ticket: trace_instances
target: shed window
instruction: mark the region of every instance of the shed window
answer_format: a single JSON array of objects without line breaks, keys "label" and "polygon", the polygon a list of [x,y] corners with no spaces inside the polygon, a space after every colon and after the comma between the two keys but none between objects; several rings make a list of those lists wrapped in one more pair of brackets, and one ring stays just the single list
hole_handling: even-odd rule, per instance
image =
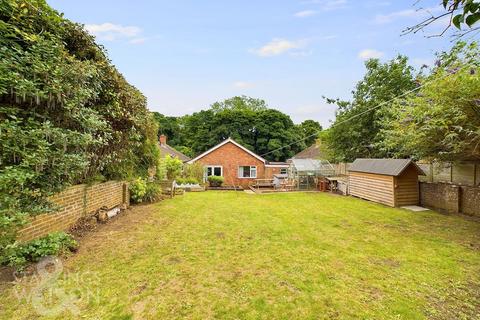
[{"label": "shed window", "polygon": [[286,168],[281,168],[280,170],[280,174],[287,174],[288,173],[288,169]]},{"label": "shed window", "polygon": [[255,166],[239,166],[238,175],[239,178],[256,178],[257,174],[257,167]]}]

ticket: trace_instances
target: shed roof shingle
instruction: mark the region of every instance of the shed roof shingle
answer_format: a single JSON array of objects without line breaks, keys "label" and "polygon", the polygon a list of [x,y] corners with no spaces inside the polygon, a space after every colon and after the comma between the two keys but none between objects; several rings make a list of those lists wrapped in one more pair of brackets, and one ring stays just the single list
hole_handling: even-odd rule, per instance
[{"label": "shed roof shingle", "polygon": [[398,176],[410,165],[414,165],[420,175],[425,175],[423,171],[410,159],[356,159],[353,163],[349,169],[349,171],[370,173],[377,174],[394,176]]}]

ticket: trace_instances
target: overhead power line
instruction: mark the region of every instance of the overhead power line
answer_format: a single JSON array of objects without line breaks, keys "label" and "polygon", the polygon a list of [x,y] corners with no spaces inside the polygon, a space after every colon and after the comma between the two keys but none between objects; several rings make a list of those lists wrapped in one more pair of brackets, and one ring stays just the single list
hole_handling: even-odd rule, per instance
[{"label": "overhead power line", "polygon": [[[335,122],[330,128],[350,121],[364,114],[379,108],[380,107],[385,105],[414,92],[436,81],[442,80],[454,74],[454,73],[448,73],[440,78],[429,81],[422,84],[411,90],[404,92],[404,93],[389,100],[381,103],[373,107],[359,113],[351,117],[346,119],[339,122]],[[291,143],[275,149],[261,155],[261,157],[277,151],[291,146],[301,142],[317,135],[322,131],[318,129],[315,133],[298,140]],[[459,69],[454,72],[456,73],[467,67],[471,67],[473,65],[466,65]]]}]

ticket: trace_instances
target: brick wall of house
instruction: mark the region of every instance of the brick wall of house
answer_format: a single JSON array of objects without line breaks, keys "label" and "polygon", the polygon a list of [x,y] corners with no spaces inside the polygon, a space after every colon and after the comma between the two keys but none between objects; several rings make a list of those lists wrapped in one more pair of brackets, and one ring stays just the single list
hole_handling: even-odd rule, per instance
[{"label": "brick wall of house", "polygon": [[27,241],[47,235],[49,233],[57,231],[64,231],[68,229],[81,217],[94,212],[103,207],[106,207],[110,209],[123,204],[128,204],[129,198],[127,184],[121,181],[111,181],[89,186],[87,185],[78,185],[70,187],[60,193],[54,195],[49,199],[61,208],[58,212],[40,215],[33,218],[30,224],[20,231],[18,237],[19,241]]},{"label": "brick wall of house", "polygon": [[282,168],[278,167],[271,167],[267,166],[265,169],[265,178],[268,179],[272,179],[274,175],[279,174],[280,174]]},{"label": "brick wall of house", "polygon": [[480,217],[480,188],[476,187],[457,185],[445,183],[438,183],[420,182],[420,201],[421,205],[427,207],[451,213],[461,213]]},{"label": "brick wall of house", "polygon": [[257,166],[257,179],[263,179],[265,176],[265,166],[263,162],[251,155],[232,143],[226,143],[226,144],[211,152],[196,161],[205,166],[223,166],[224,185],[229,186],[238,186],[247,187],[255,178],[238,178],[238,166]]}]

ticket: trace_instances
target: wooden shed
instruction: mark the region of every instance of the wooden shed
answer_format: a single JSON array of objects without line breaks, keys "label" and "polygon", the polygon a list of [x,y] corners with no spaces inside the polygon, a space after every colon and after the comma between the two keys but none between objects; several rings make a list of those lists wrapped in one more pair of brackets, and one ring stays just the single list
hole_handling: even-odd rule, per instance
[{"label": "wooden shed", "polygon": [[418,175],[425,175],[423,171],[410,159],[356,159],[349,169],[349,194],[354,196],[394,207],[413,205],[417,205],[419,201],[419,190]]}]

